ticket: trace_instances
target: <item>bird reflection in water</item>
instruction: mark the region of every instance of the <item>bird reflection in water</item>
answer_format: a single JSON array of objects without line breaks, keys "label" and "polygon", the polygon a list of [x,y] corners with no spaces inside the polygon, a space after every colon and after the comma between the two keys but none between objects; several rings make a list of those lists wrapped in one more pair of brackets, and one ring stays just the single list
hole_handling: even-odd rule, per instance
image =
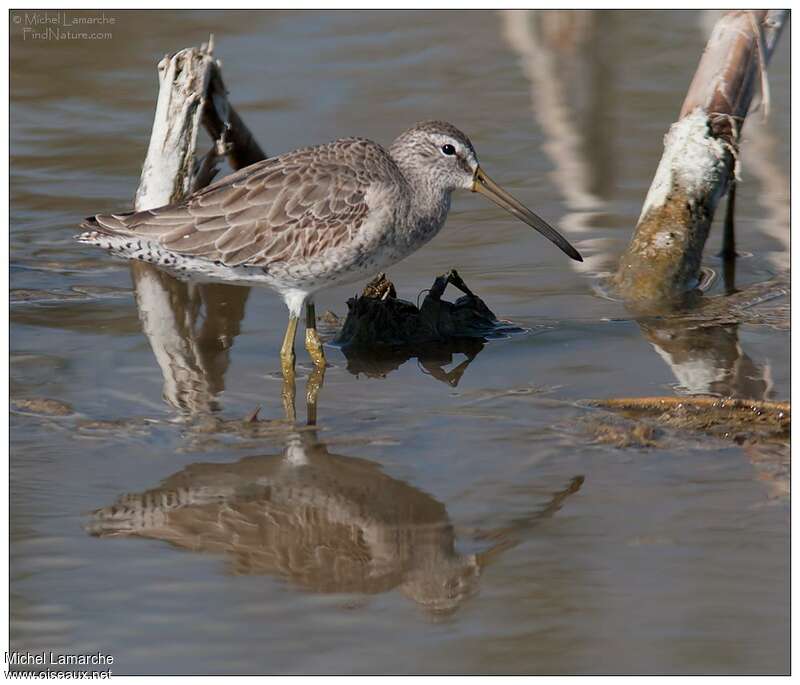
[{"label": "bird reflection in water", "polygon": [[[291,428],[285,428],[283,453],[244,458],[235,463],[196,463],[167,478],[158,488],[122,496],[115,504],[95,510],[86,529],[96,537],[135,537],[162,540],[182,549],[225,555],[233,574],[260,574],[280,577],[309,592],[373,594],[397,590],[434,614],[450,613],[476,592],[481,571],[502,552],[517,545],[528,531],[557,512],[567,497],[580,489],[584,477],[575,477],[542,507],[497,529],[474,534],[474,543],[485,547],[475,554],[460,554],[456,548],[456,534],[444,504],[418,488],[385,474],[377,462],[330,453],[313,428],[295,426],[293,386],[282,391]],[[194,416],[217,412],[216,395],[223,389],[230,349],[239,330],[250,289],[231,285],[188,285],[146,264],[134,264],[133,275],[142,324],[164,377],[164,399],[173,407]],[[348,368],[351,372],[384,375],[415,355],[425,370],[439,380],[455,386],[469,364],[484,346],[482,340],[468,340],[406,352],[399,348],[377,354],[349,351]],[[325,373],[317,368],[307,382],[308,424],[316,424],[316,401]],[[448,371],[444,369],[459,352],[467,359]],[[260,424],[253,415],[249,427]]]},{"label": "bird reflection in water", "polygon": [[371,595],[396,589],[435,615],[452,612],[477,591],[481,571],[502,552],[517,545],[533,527],[555,514],[584,481],[576,476],[563,490],[553,493],[543,507],[501,528],[474,535],[487,546],[476,554],[460,554],[456,549],[456,535],[444,504],[418,488],[386,474],[379,465],[367,459],[331,454],[312,429],[288,431],[283,454],[247,457],[235,463],[196,463],[167,478],[158,488],[123,496],[114,504],[95,511],[88,526],[90,534],[100,537],[135,537],[162,540],[182,549],[225,555],[231,574],[278,576],[304,590],[325,593],[355,593]]}]

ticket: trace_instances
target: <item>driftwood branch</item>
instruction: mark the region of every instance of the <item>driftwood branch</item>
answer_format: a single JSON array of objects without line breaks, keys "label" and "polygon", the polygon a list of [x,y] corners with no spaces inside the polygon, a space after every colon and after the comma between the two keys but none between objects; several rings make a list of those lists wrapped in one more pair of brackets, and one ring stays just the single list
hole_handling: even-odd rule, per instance
[{"label": "driftwood branch", "polygon": [[728,190],[738,171],[740,134],[757,85],[761,86],[762,104],[767,102],[766,66],[789,14],[786,10],[728,11],[715,25],[676,122],[665,137],[664,152],[646,199],[632,240],[622,257],[615,278],[615,284],[624,298],[637,303],[672,303],[681,299],[697,282],[702,254],[717,205]]}]

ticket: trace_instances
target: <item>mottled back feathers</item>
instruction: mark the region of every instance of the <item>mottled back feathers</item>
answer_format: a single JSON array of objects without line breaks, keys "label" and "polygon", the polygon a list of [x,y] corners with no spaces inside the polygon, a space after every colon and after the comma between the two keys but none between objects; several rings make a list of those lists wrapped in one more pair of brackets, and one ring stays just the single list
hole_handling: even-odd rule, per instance
[{"label": "mottled back feathers", "polygon": [[365,138],[339,139],[326,145],[302,149],[246,167],[199,191],[180,203],[133,213],[95,216],[84,221],[83,228],[112,234],[136,236],[157,242],[166,249],[182,255],[200,257],[229,266],[265,266],[273,262],[306,259],[348,242],[363,223],[369,210],[365,196],[372,185],[392,185],[404,182],[401,172],[383,148]]}]

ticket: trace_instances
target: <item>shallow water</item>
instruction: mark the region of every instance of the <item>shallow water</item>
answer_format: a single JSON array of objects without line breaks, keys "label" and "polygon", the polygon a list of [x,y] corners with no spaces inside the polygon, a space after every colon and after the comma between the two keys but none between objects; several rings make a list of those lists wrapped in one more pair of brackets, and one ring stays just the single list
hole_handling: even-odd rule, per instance
[{"label": "shallow water", "polygon": [[[106,41],[31,41],[12,23],[11,80],[11,648],[111,654],[115,673],[517,673],[787,673],[789,666],[788,446],[746,446],[698,434],[671,433],[655,448],[622,448],[597,440],[591,426],[608,415],[576,404],[580,399],[708,392],[778,400],[789,398],[789,330],[756,322],[688,334],[684,328],[636,324],[621,304],[602,296],[602,281],[629,239],[660,154],[662,135],[675,117],[704,43],[705,14],[691,12],[574,14],[559,28],[550,16],[490,12],[118,13]],[[532,330],[465,356],[355,363],[331,347],[316,432],[288,428],[283,417],[278,355],[286,317],[282,302],[266,291],[214,286],[191,289],[149,270],[131,268],[70,240],[81,216],[130,206],[144,155],[157,91],[155,63],[163,53],[199,43],[213,30],[232,101],[269,153],[356,133],[385,143],[418,118],[448,118],[470,134],[486,170],[565,233],[587,260],[579,267],[523,225],[473,196],[458,196],[446,228],[429,246],[389,271],[402,297],[412,300],[441,273],[454,266],[498,316]],[[788,268],[789,28],[769,67],[773,114],[748,120],[737,209],[738,286],[764,281]],[[324,292],[316,306],[343,315],[354,286]],[[706,265],[719,274],[719,220],[706,249]],[[299,415],[308,367],[300,353]],[[261,424],[242,424],[258,405]],[[717,277],[710,294],[725,290]]]}]

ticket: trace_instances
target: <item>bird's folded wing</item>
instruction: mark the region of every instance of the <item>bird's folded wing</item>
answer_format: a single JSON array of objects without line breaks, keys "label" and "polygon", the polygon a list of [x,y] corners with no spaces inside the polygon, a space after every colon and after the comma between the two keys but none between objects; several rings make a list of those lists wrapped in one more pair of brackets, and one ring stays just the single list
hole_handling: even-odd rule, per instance
[{"label": "bird's folded wing", "polygon": [[255,163],[200,191],[181,203],[129,214],[97,215],[85,225],[112,233],[133,235],[157,241],[164,247],[179,254],[201,257],[231,266],[242,265],[264,266],[277,261],[293,260],[302,261],[347,241],[362,223],[368,211],[365,195],[371,181],[351,166],[319,153],[318,147]]}]

